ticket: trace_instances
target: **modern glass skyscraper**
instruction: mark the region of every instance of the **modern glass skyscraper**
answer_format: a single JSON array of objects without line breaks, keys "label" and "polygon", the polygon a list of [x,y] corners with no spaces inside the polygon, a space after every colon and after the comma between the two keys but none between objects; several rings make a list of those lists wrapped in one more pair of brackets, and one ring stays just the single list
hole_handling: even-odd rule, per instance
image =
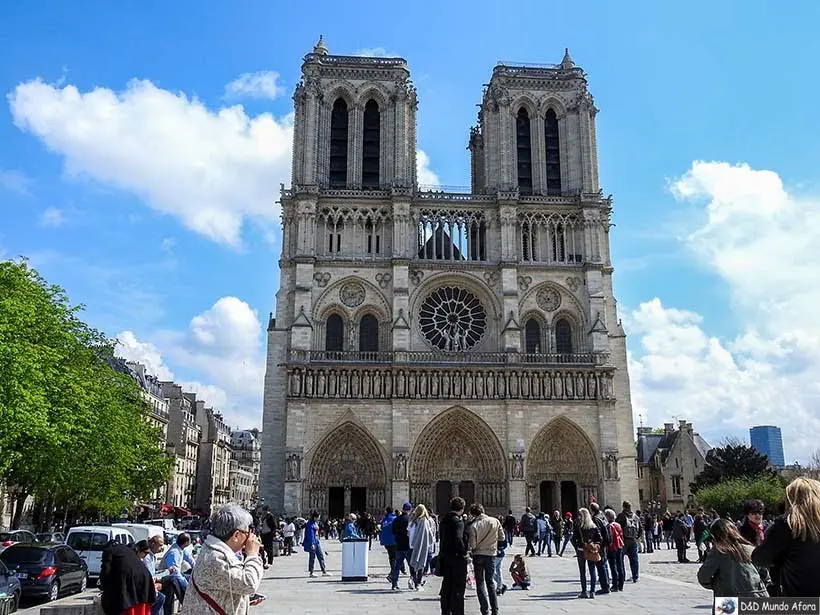
[{"label": "modern glass skyscraper", "polygon": [[773,466],[785,466],[784,452],[783,447],[781,429],[776,426],[755,426],[750,429],[750,434],[751,446],[760,453],[766,455]]}]

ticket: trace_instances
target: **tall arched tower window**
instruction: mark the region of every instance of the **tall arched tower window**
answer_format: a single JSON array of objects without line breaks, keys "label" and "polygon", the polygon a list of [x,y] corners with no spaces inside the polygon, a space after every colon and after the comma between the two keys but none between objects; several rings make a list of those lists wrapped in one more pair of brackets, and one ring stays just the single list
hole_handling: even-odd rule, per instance
[{"label": "tall arched tower window", "polygon": [[378,105],[375,100],[371,99],[366,103],[363,119],[362,189],[378,189],[380,182],[379,172],[380,152],[380,113]]},{"label": "tall arched tower window", "polygon": [[344,323],[342,317],[337,314],[333,314],[326,320],[325,339],[325,351],[343,351],[344,347]]},{"label": "tall arched tower window", "polygon": [[378,322],[375,316],[368,314],[362,317],[359,324],[359,350],[362,352],[377,352],[379,349],[379,329]]},{"label": "tall arched tower window", "polygon": [[518,185],[520,193],[524,195],[528,195],[532,194],[532,167],[531,144],[530,119],[527,110],[522,107],[517,114],[516,123],[516,134],[518,165]]},{"label": "tall arched tower window", "polygon": [[342,98],[338,98],[334,103],[331,115],[330,156],[329,183],[331,187],[340,188],[345,188],[347,184],[347,163],[348,141],[348,107],[346,101]]},{"label": "tall arched tower window", "polygon": [[526,322],[525,329],[525,349],[526,353],[539,353],[541,350],[541,329],[540,325],[536,319],[531,318]]},{"label": "tall arched tower window", "polygon": [[557,115],[551,107],[546,113],[545,122],[546,175],[547,179],[547,195],[561,195],[560,147],[559,136],[559,129]]},{"label": "tall arched tower window", "polygon": [[560,354],[569,354],[573,352],[572,343],[572,328],[570,324],[567,320],[562,318],[556,322],[555,327],[556,352]]}]

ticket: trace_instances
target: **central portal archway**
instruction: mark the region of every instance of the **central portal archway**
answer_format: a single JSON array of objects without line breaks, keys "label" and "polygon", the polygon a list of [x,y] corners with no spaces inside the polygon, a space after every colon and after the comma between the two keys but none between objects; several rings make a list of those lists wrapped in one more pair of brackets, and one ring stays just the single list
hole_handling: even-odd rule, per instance
[{"label": "central portal archway", "polygon": [[445,411],[436,417],[421,431],[412,450],[410,463],[411,499],[414,503],[426,503],[437,513],[446,512],[450,497],[458,495],[464,498],[468,505],[474,502],[481,502],[490,514],[499,514],[506,511],[507,500],[506,477],[506,466],[504,452],[496,436],[487,423],[474,413],[464,408],[456,407]]},{"label": "central portal archway", "polygon": [[387,475],[384,459],[375,440],[363,428],[352,422],[346,422],[332,430],[318,445],[311,461],[306,490],[307,501],[310,507],[334,518],[340,518],[347,512],[363,513],[383,511],[387,500]]},{"label": "central portal archway", "polygon": [[558,417],[544,426],[534,438],[527,456],[527,481],[529,505],[545,512],[555,511],[570,512],[574,515],[579,507],[588,505],[592,497],[597,497],[599,474],[597,459],[594,446],[586,434],[572,421],[564,417]]}]

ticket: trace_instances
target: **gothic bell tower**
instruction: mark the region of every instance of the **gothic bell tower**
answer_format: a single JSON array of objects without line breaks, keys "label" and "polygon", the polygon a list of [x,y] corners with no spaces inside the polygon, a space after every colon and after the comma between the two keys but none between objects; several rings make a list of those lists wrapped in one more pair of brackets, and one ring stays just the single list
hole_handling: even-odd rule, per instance
[{"label": "gothic bell tower", "polygon": [[417,102],[406,61],[401,58],[391,58],[330,55],[321,37],[313,51],[305,56],[302,68],[303,77],[295,92],[295,123],[292,178],[294,191],[300,188],[320,188],[378,190],[395,186],[407,188],[415,186],[415,115]]},{"label": "gothic bell tower", "polygon": [[575,65],[567,49],[560,65],[514,66],[501,63],[495,67],[480,106],[478,125],[471,132],[469,148],[472,155],[472,189],[474,193],[517,190],[520,195],[568,196],[584,193],[595,193],[599,190],[595,117],[597,112],[588,89],[584,71]]}]

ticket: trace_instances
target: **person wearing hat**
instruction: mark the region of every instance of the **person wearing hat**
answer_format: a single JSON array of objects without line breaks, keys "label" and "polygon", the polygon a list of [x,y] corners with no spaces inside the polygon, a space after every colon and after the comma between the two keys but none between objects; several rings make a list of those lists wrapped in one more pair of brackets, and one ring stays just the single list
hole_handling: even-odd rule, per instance
[{"label": "person wearing hat", "polygon": [[402,513],[396,517],[392,524],[392,529],[396,544],[396,554],[390,579],[392,590],[400,590],[398,583],[399,570],[404,566],[405,561],[409,559],[410,552],[409,521],[409,514],[413,509],[412,503],[406,502],[402,508]]}]

